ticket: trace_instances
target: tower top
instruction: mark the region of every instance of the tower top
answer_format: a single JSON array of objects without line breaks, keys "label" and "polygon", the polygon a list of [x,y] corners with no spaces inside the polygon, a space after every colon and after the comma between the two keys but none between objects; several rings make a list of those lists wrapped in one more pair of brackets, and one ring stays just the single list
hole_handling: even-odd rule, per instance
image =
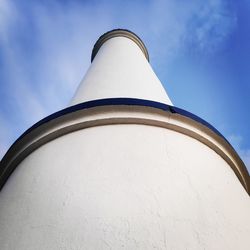
[{"label": "tower top", "polygon": [[99,38],[95,44],[92,51],[91,58],[91,62],[93,61],[101,46],[108,40],[115,37],[125,37],[132,40],[132,41],[136,43],[143,53],[148,61],[149,61],[149,55],[146,47],[142,40],[134,33],[133,32],[126,29],[115,29],[105,33],[101,36]]},{"label": "tower top", "polygon": [[155,101],[171,105],[172,103],[160,81],[149,64],[149,59],[148,52],[143,42],[137,35],[130,31],[123,29],[115,29],[104,34],[99,38],[93,47],[90,66],[75,94],[70,105],[74,105],[78,103],[94,100],[109,98],[134,98]]}]

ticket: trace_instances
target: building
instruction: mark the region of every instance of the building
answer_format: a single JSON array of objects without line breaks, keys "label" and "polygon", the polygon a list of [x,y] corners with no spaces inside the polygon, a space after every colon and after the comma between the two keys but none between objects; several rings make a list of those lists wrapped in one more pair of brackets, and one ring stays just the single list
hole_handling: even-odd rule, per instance
[{"label": "building", "polygon": [[70,106],[42,120],[26,131],[11,147],[1,162],[0,182],[2,189],[0,193],[0,235],[1,249],[159,249],[249,249],[250,241],[250,204],[249,195],[250,189],[249,176],[245,166],[233,148],[219,132],[205,121],[186,111],[173,106],[167,94],[148,62],[149,58],[147,50],[140,38],[128,30],[114,30],[102,35],[96,43],[92,52],[92,63],[77,91]]}]

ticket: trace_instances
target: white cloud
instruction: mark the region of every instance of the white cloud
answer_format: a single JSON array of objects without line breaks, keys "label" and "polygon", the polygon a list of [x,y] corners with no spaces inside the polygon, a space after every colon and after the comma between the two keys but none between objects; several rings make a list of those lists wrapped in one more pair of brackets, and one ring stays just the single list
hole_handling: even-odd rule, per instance
[{"label": "white cloud", "polygon": [[[203,50],[209,48],[214,50],[233,29],[235,22],[234,17],[230,16],[227,6],[221,0],[197,1],[166,1],[162,0],[143,3],[129,1],[107,2],[103,1],[92,3],[70,1],[65,5],[59,1],[49,1],[45,4],[38,1],[24,3],[25,12],[12,0],[0,0],[0,35],[1,51],[4,56],[3,60],[7,80],[4,87],[15,108],[17,114],[7,114],[0,111],[0,119],[7,121],[2,124],[2,129],[8,131],[22,131],[44,116],[66,106],[90,63],[91,50],[98,36],[110,29],[120,27],[130,29],[141,36],[148,46],[152,62],[158,65],[169,62],[183,49],[187,49],[187,45]],[[8,147],[13,138],[7,140],[8,134],[1,134],[0,140],[4,148]],[[19,124],[15,123],[11,125],[11,116],[18,115],[21,119]],[[8,124],[5,128],[3,124]]]},{"label": "white cloud", "polygon": [[[216,0],[208,1],[207,0],[206,4],[201,5],[195,12],[190,21],[190,26],[189,31],[191,35],[192,42],[195,48],[203,51],[210,52],[216,50],[220,45],[230,34],[234,29],[236,25],[237,21],[236,15],[232,11],[226,4],[226,1]],[[190,39],[190,36],[186,39]]]},{"label": "white cloud", "polygon": [[13,22],[13,18],[14,20],[16,16],[17,15],[15,6],[13,5],[11,1],[7,0],[1,0],[0,3],[0,41],[2,41],[7,42],[8,38],[8,31],[10,28]]},{"label": "white cloud", "polygon": [[[22,12],[12,1],[2,1],[0,6],[0,10],[4,15],[1,16],[1,37],[0,41],[4,64],[3,68],[5,77],[1,82],[3,83],[0,89],[7,93],[5,97],[9,103],[8,107],[4,109],[4,105],[0,106],[1,133],[0,134],[0,157],[5,152],[18,136],[33,124],[45,116],[62,108],[66,107],[76,88],[90,63],[90,55],[93,44],[96,39],[96,33],[101,34],[109,18],[103,18],[94,24],[98,26],[93,30],[89,23],[94,22],[96,17],[90,13],[88,8],[85,9],[80,5],[73,4],[63,8],[56,2],[46,5],[37,3],[29,6],[29,12],[31,20],[27,20],[26,13]],[[22,44],[27,38],[31,44]],[[20,30],[27,32],[27,34],[21,34]],[[32,47],[37,50],[32,52]],[[28,32],[34,32],[34,34],[28,34]]]},{"label": "white cloud", "polygon": [[201,50],[211,51],[211,52],[217,49],[220,45],[234,29],[236,24],[236,16],[225,2],[221,0],[211,0],[207,1],[195,1],[181,2],[168,6],[161,8],[161,15],[166,9],[170,10],[166,14],[167,25],[163,26],[163,28],[169,28],[167,39],[174,37],[172,42],[179,47],[182,46],[187,47],[191,46],[195,49]]}]

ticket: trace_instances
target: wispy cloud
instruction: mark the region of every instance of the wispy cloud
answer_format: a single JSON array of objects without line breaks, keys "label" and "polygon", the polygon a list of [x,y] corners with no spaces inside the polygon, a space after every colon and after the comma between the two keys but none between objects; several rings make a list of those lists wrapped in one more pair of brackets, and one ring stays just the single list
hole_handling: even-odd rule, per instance
[{"label": "wispy cloud", "polygon": [[2,41],[6,42],[8,38],[8,34],[9,30],[10,27],[13,22],[13,18],[17,17],[16,16],[16,11],[15,7],[12,3],[11,1],[5,0],[1,0],[0,5],[0,41]]},{"label": "wispy cloud", "polygon": [[[162,1],[152,1],[150,14],[147,18],[147,30],[149,29],[148,35],[150,36],[148,39],[152,45],[154,53],[157,57],[158,60],[162,59],[171,61],[176,54],[182,53],[186,50],[193,50],[201,54],[206,54],[215,53],[225,41],[228,36],[232,33],[235,28],[237,23],[237,19],[235,14],[231,7],[229,2],[220,0],[210,0],[205,2],[201,0],[195,1]],[[164,47],[158,46],[159,43],[164,45]]]},{"label": "wispy cloud", "polygon": [[229,36],[236,26],[237,20],[236,15],[228,5],[228,1],[221,1],[215,0],[213,1],[207,1],[206,4],[202,4],[198,5],[188,22],[188,27],[186,35],[184,42],[188,42],[192,45],[195,50],[201,50],[204,54],[204,50],[207,53],[215,52],[225,40]]},{"label": "wispy cloud", "polygon": [[[94,33],[88,23],[95,17],[88,13],[88,8],[84,9],[78,5],[71,5],[69,8],[63,7],[57,2],[45,6],[38,3],[29,6],[27,10],[28,14],[21,11],[20,7],[11,1],[3,1],[0,6],[1,10],[1,36],[0,40],[1,44],[2,70],[0,92],[2,99],[2,104],[0,109],[1,131],[0,138],[1,150],[0,154],[2,155],[14,140],[31,125],[45,116],[66,106],[73,94],[84,73],[90,61],[90,53],[93,43],[96,38],[96,33],[105,24],[105,19],[97,28]],[[27,34],[22,34],[23,30]]]},{"label": "wispy cloud", "polygon": [[194,48],[201,52],[205,50],[210,52],[216,49],[230,33],[234,27],[236,20],[223,1],[217,0],[201,1],[166,1],[162,0],[141,2],[129,1],[82,1],[49,1],[45,3],[40,1],[22,2],[11,0],[0,0],[0,46],[1,80],[0,93],[3,97],[0,112],[1,130],[9,132],[0,134],[1,148],[8,148],[15,138],[30,125],[45,116],[66,106],[73,95],[90,62],[91,49],[98,36],[110,29],[120,27],[128,28],[136,32],[146,43],[149,49],[152,63],[163,68],[180,53],[184,50]]}]

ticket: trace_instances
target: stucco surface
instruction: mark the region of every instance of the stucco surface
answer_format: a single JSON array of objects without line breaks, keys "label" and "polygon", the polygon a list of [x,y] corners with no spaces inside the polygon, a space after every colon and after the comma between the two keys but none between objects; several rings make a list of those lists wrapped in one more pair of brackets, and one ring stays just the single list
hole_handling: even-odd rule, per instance
[{"label": "stucco surface", "polygon": [[116,97],[131,97],[156,101],[168,104],[172,104],[167,94],[157,76],[156,76],[141,50],[136,43],[128,38],[122,37],[117,37],[109,40],[104,43],[99,50],[89,69],[81,82],[71,103],[71,105],[91,100]]},{"label": "stucco surface", "polygon": [[0,235],[1,249],[122,249],[249,249],[250,241],[250,201],[248,195],[227,163],[211,149],[200,142],[185,135],[166,129],[151,126],[131,125],[111,125],[95,127],[77,131],[58,138],[40,147],[23,160],[11,176],[0,193]]}]

